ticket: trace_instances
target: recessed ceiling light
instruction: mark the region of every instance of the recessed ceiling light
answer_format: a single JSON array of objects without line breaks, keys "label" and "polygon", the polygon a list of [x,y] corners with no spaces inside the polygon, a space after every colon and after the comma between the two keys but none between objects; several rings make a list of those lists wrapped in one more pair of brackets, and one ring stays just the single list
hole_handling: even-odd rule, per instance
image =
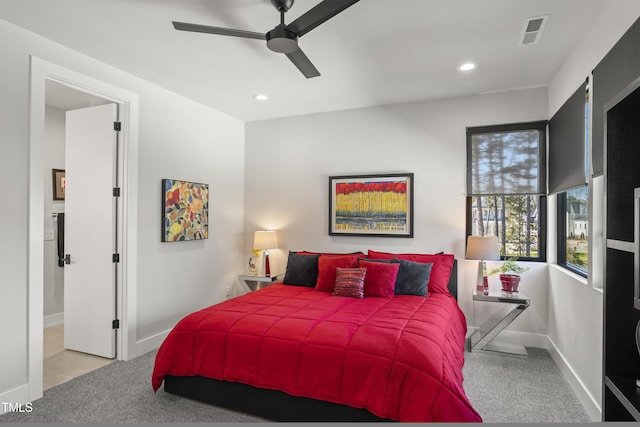
[{"label": "recessed ceiling light", "polygon": [[474,70],[477,66],[477,64],[471,62],[467,62],[459,66],[458,69],[461,71],[469,71]]},{"label": "recessed ceiling light", "polygon": [[258,101],[266,101],[268,98],[269,97],[265,94],[257,94],[253,96],[254,99]]}]

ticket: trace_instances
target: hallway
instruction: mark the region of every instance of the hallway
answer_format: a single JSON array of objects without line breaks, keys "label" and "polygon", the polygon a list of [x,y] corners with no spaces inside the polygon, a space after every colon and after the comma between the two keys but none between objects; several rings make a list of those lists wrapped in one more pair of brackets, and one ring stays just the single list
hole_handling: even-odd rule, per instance
[{"label": "hallway", "polygon": [[43,390],[46,390],[89,372],[109,364],[113,360],[78,352],[64,349],[64,325],[60,325],[44,329],[44,343],[43,356],[44,360],[43,377]]}]

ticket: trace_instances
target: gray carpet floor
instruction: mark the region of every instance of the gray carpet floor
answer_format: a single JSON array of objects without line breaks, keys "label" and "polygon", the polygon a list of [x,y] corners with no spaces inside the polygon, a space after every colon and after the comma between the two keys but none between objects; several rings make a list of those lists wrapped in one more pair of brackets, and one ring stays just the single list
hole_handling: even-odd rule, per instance
[{"label": "gray carpet floor", "polygon": [[[114,363],[45,391],[43,398],[33,402],[33,411],[29,413],[8,413],[0,416],[0,423],[129,423],[242,422],[256,423],[267,421],[256,417],[220,408],[168,394],[161,390],[156,394],[151,390],[150,381],[155,352],[151,352],[130,361]],[[466,359],[463,371],[465,379],[464,388],[471,402],[487,423],[513,422],[518,423],[550,422],[565,423],[590,422],[589,418],[546,350],[529,348],[530,358],[483,352],[465,353]]]},{"label": "gray carpet floor", "polygon": [[464,379],[464,388],[471,403],[483,418],[484,422],[495,423],[573,423],[592,422],[584,408],[572,391],[568,383],[547,351],[543,349],[527,347],[528,357],[489,352],[465,352]]}]

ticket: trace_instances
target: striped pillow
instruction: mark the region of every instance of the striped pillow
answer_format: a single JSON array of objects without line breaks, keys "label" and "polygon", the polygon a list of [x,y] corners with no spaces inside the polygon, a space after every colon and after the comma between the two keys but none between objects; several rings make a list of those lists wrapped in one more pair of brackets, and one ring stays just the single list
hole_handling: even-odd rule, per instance
[{"label": "striped pillow", "polygon": [[346,268],[336,267],[336,278],[333,295],[338,296],[361,298],[364,296],[364,280],[366,272],[366,268]]}]

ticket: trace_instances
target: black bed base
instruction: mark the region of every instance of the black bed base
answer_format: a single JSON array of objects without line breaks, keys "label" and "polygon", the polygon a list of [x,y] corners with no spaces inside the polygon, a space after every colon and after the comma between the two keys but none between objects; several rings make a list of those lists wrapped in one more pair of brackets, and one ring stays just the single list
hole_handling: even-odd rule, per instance
[{"label": "black bed base", "polygon": [[392,420],[379,418],[365,409],[361,409],[339,404],[302,397],[293,396],[280,391],[263,389],[243,384],[217,380],[198,376],[179,377],[167,375],[164,379],[164,388],[166,392],[201,401],[274,421],[323,422],[388,422]]}]

